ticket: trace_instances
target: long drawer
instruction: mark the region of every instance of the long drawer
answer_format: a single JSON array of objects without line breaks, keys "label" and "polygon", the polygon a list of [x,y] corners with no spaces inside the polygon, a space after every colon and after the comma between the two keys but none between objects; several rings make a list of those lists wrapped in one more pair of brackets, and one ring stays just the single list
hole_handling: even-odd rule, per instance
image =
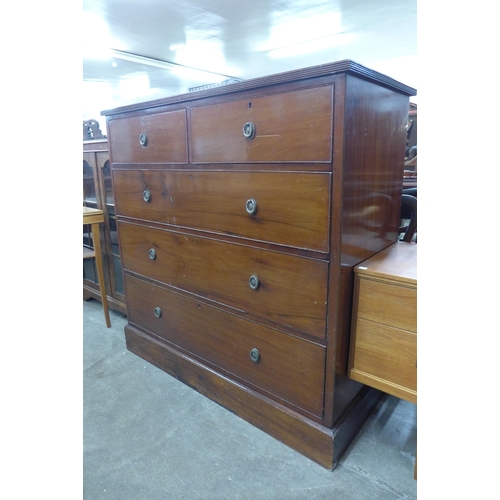
[{"label": "long drawer", "polygon": [[333,106],[333,86],[326,86],[295,91],[191,108],[191,146],[193,163],[301,162],[332,162]]},{"label": "long drawer", "polygon": [[315,344],[266,327],[222,311],[216,308],[185,297],[144,281],[125,275],[129,320],[130,324],[138,326],[235,376],[246,381],[266,393],[321,418],[323,411],[323,396],[325,361],[324,348]]},{"label": "long drawer", "polygon": [[358,317],[415,333],[417,332],[417,292],[416,287],[406,287],[393,283],[385,283],[378,280],[364,278],[359,280]]},{"label": "long drawer", "polygon": [[113,119],[109,121],[109,128],[110,134],[113,138],[112,145],[112,153],[113,163],[144,163],[148,162],[167,163],[187,163],[188,159],[187,146],[187,129],[186,110],[182,109],[168,112]]},{"label": "long drawer", "polygon": [[325,338],[328,262],[259,249],[244,245],[228,243],[182,233],[150,228],[134,224],[119,223],[120,244],[124,268],[133,272],[227,305],[240,311],[264,318],[320,338]]},{"label": "long drawer", "polygon": [[[358,318],[356,325],[355,355],[350,377],[400,397],[411,400],[417,389],[417,335],[414,333],[364,319]],[[394,385],[398,386],[396,390],[402,392],[405,388],[415,392],[403,395],[399,392],[394,392]]]},{"label": "long drawer", "polygon": [[255,240],[326,252],[329,248],[330,173],[277,172],[209,172],[166,170],[125,170],[113,169],[113,181],[117,214],[140,219],[248,238]]}]

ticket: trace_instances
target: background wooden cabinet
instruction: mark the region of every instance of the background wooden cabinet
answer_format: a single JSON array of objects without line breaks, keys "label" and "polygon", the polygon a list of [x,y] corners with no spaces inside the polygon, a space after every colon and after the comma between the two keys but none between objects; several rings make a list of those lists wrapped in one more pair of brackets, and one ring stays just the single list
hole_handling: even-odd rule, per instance
[{"label": "background wooden cabinet", "polygon": [[[105,278],[109,307],[126,314],[122,269],[116,225],[115,207],[112,186],[108,147],[107,139],[83,141],[83,205],[92,208],[103,210],[105,219],[104,226],[101,226],[101,237]],[[83,264],[83,297],[85,301],[91,298],[101,301],[94,259],[84,259]],[[83,239],[84,246],[93,248],[92,235],[89,227],[84,226]]]}]

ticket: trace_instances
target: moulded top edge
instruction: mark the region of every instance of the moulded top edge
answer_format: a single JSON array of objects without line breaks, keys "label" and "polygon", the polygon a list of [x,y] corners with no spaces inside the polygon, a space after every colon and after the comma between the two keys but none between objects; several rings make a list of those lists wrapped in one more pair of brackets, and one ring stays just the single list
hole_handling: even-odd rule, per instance
[{"label": "moulded top edge", "polygon": [[383,74],[350,60],[342,60],[340,61],[264,76],[198,91],[171,96],[160,99],[138,103],[101,111],[101,115],[108,116],[183,102],[196,100],[202,98],[242,91],[265,86],[278,84],[312,78],[345,73],[353,74],[389,87],[409,96],[416,96],[416,89],[403,84]]}]

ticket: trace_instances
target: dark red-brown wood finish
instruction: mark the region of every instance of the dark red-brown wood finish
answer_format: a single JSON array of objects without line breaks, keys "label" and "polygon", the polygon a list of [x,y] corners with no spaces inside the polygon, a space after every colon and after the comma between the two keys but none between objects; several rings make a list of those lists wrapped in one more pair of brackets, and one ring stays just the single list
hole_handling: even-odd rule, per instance
[{"label": "dark red-brown wood finish", "polygon": [[[114,205],[112,197],[111,180],[111,174],[107,139],[100,139],[83,141],[83,166],[84,172],[83,205],[92,208],[103,210],[105,220],[100,229],[102,254],[107,294],[107,300],[110,309],[116,310],[127,315],[124,292],[122,285],[123,280],[117,247],[116,226],[114,219]],[[93,269],[92,262],[84,263],[83,294],[84,300],[94,299],[102,301],[99,285],[96,281],[97,277],[94,272],[88,272],[89,268]],[[89,234],[89,230],[84,225],[84,245],[92,245]]]},{"label": "dark red-brown wood finish", "polygon": [[123,260],[129,321],[124,331],[129,349],[328,469],[333,468],[377,401],[379,393],[347,378],[347,369],[354,266],[397,240],[409,97],[415,90],[351,61],[342,61],[102,112],[107,118],[120,245]]}]

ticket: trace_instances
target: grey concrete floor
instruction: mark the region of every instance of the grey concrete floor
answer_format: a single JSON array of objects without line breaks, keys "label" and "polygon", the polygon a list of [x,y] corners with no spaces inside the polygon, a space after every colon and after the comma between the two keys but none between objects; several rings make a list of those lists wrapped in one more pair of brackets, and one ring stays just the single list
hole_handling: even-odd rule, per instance
[{"label": "grey concrete floor", "polygon": [[334,471],[328,471],[249,424],[152,365],[126,350],[123,328],[127,319],[119,313],[110,311],[112,328],[106,329],[101,303],[92,300],[83,303],[84,430],[83,443],[83,499],[150,500],[175,499],[198,500],[266,500],[279,499],[388,500],[417,499],[417,482],[413,479],[416,445],[416,405],[388,396],[381,401]]}]

